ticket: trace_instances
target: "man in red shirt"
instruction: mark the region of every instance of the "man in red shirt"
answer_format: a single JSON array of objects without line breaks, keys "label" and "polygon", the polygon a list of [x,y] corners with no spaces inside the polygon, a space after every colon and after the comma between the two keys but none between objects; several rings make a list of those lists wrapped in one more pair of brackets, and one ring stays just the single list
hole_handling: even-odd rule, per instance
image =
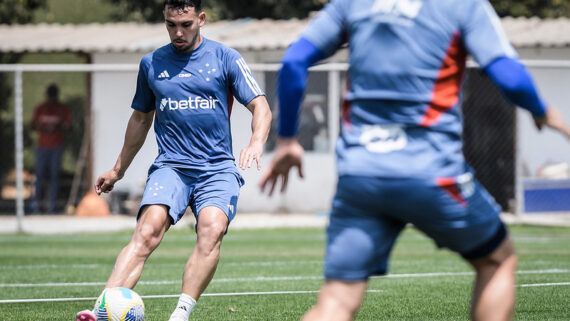
[{"label": "man in red shirt", "polygon": [[36,153],[36,162],[35,171],[36,177],[35,192],[32,207],[32,212],[39,212],[43,193],[44,178],[49,172],[49,184],[47,187],[49,197],[47,211],[49,213],[55,213],[56,209],[56,202],[59,185],[59,174],[64,147],[64,135],[71,127],[72,119],[70,109],[59,101],[59,88],[54,84],[50,84],[46,91],[47,100],[36,107],[32,121],[32,129],[38,131],[38,139]]}]

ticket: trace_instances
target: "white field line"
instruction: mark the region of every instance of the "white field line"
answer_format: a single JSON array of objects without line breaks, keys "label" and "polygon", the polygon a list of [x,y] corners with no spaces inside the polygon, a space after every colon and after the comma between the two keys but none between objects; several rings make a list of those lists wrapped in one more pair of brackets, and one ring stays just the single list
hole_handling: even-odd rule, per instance
[{"label": "white field line", "polygon": [[[320,291],[283,291],[261,292],[252,292],[218,293],[208,293],[202,294],[202,297],[240,296],[267,295],[305,294],[315,294]],[[28,303],[51,302],[89,301],[93,301],[97,299],[96,297],[84,297],[82,298],[55,298],[33,299],[18,299],[0,300],[0,304],[13,303]],[[570,285],[570,282],[562,282],[558,283],[548,283],[526,284],[517,285],[519,287],[534,287],[557,286],[561,286]],[[167,298],[175,298],[179,297],[179,294],[173,294],[169,295],[152,295],[140,296],[144,299]],[[381,293],[386,291],[370,289],[366,293]]]},{"label": "white field line", "polygon": [[528,284],[522,284],[518,286],[520,287],[535,287],[554,286],[559,286],[570,285],[570,282],[560,282],[558,283],[546,283]]},{"label": "white field line", "polygon": [[[230,293],[205,293],[200,296],[203,297],[210,297],[233,296],[242,296],[265,295],[275,295],[298,294],[315,294],[320,291],[273,291],[271,292],[242,292]],[[93,301],[97,299],[97,297],[84,297],[82,298],[57,298],[35,299],[20,299],[4,300],[0,300],[0,304],[11,303],[57,302],[84,301]],[[181,294],[174,294],[170,295],[154,295],[140,296],[144,299],[167,298],[178,298]],[[366,293],[380,293],[385,292],[382,290],[367,290]]]},{"label": "white field line", "polygon": [[[0,266],[0,270],[27,269],[59,269],[63,268],[80,269],[90,269],[110,267],[113,264],[75,264],[69,265],[47,264],[41,265],[8,265]],[[315,260],[311,261],[270,261],[234,262],[225,263],[221,262],[218,264],[218,268],[222,267],[241,266],[274,266],[297,265],[308,265],[323,264],[322,260]],[[158,267],[156,266],[164,267],[168,266],[181,267],[185,266],[185,261],[180,263],[149,263],[148,266]]]},{"label": "white field line", "polygon": [[[283,281],[321,280],[323,276],[282,276],[270,277],[258,276],[260,277],[236,278],[214,278],[211,283],[246,282],[260,282]],[[70,287],[93,286],[103,286],[106,282],[85,282],[57,283],[53,282],[51,283],[0,283],[0,288],[19,288],[42,287]],[[435,272],[433,273],[417,273],[395,274],[391,274],[384,276],[373,276],[372,279],[395,278],[411,278],[434,277],[457,276],[472,276],[475,272]],[[517,271],[516,274],[559,274],[570,273],[570,270],[564,269],[549,269],[545,270],[535,270]],[[140,285],[161,285],[180,284],[181,280],[159,280],[157,281],[141,281],[137,283]]]}]

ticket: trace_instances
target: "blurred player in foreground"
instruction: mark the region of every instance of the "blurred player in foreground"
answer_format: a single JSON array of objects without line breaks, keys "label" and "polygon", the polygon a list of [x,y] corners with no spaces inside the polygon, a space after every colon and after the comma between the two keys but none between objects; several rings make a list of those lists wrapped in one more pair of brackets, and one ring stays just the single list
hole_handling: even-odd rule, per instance
[{"label": "blurred player in foreground", "polygon": [[[145,56],[140,63],[136,93],[132,104],[133,112],[127,127],[124,144],[114,167],[96,180],[95,189],[98,194],[110,192],[116,182],[120,179],[143,144],[153,120],[159,153],[150,169],[137,220],[137,225],[130,243],[120,252],[106,287],[134,287],[139,279],[146,260],[159,244],[170,226],[177,223],[190,205],[196,218],[197,243],[184,269],[182,291],[178,304],[171,317],[171,321],[188,320],[190,312],[214,275],[219,258],[221,242],[229,224],[236,214],[237,200],[243,180],[235,164],[231,146],[230,115],[234,96],[252,112],[252,137],[249,144],[240,154],[239,167],[246,170],[255,161],[259,170],[261,157],[271,121],[271,113],[265,97],[244,60],[237,51],[202,37],[200,31],[206,19],[199,0],[165,0],[164,16],[171,43]],[[93,314],[88,310],[78,313],[78,320],[95,320]]]},{"label": "blurred player in foreground", "polygon": [[544,105],[537,93],[530,76],[518,60],[501,27],[498,17],[486,0],[333,0],[314,19],[302,35],[285,53],[279,77],[279,137],[273,161],[260,180],[262,191],[268,186],[272,194],[278,180],[282,180],[282,191],[286,188],[289,170],[296,165],[302,178],[302,148],[295,138],[300,104],[305,87],[308,67],[331,55],[347,40],[350,52],[349,88],[345,98],[342,132],[337,144],[338,187],[332,205],[324,269],[325,279],[316,305],[305,315],[304,320],[349,320],[354,317],[363,299],[369,276],[387,273],[389,255],[397,236],[409,222],[432,238],[439,247],[446,247],[459,254],[472,265],[476,272],[472,301],[471,316],[474,320],[509,320],[512,316],[515,297],[515,273],[517,257],[507,231],[499,216],[499,207],[474,177],[462,154],[460,104],[460,91],[466,58],[469,53],[510,101],[530,111],[538,127],[549,126],[570,138],[570,133],[558,110]]}]

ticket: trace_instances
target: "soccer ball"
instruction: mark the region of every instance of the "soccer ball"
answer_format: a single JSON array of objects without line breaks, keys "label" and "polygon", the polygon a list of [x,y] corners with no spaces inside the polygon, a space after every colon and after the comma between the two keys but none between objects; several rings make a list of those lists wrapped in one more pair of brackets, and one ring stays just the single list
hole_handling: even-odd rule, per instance
[{"label": "soccer ball", "polygon": [[141,298],[137,293],[130,289],[122,287],[116,287],[114,288],[108,288],[103,291],[97,300],[93,311],[98,321],[144,321],[144,304]]}]

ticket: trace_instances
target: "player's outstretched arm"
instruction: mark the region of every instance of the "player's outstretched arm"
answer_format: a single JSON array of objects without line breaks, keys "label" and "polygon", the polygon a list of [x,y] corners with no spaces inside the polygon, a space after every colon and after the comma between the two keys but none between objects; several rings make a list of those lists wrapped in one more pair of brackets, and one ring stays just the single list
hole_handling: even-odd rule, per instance
[{"label": "player's outstretched arm", "polygon": [[251,125],[252,129],[252,136],[249,145],[240,152],[239,163],[239,167],[242,169],[250,168],[254,160],[256,161],[258,170],[261,169],[260,159],[263,152],[263,147],[267,139],[272,119],[272,114],[265,96],[257,96],[246,106],[252,114],[252,121]]},{"label": "player's outstretched arm", "polygon": [[302,167],[302,159],[304,151],[302,147],[295,138],[279,138],[277,141],[273,160],[269,166],[262,175],[259,185],[263,193],[268,185],[269,189],[268,195],[271,196],[279,179],[281,179],[282,184],[281,188],[281,192],[284,192],[287,187],[288,182],[289,170],[293,167],[297,167],[299,176],[302,178],[304,177]]},{"label": "player's outstretched arm", "polygon": [[545,115],[542,117],[534,117],[535,124],[540,131],[544,126],[549,127],[559,132],[564,135],[568,139],[570,139],[570,129],[568,125],[565,121],[560,111],[556,108],[552,106],[549,106],[546,111]]},{"label": "player's outstretched arm", "polygon": [[536,125],[539,130],[546,126],[558,131],[565,136],[570,139],[570,130],[559,110],[552,106],[547,107],[539,96],[531,76],[526,69],[516,58],[506,57],[500,57],[491,62],[485,69],[486,73],[501,90],[508,100],[517,105],[527,110],[533,115]]},{"label": "player's outstretched arm", "polygon": [[122,178],[126,170],[129,166],[137,153],[143,145],[153,121],[154,112],[145,113],[135,110],[134,110],[129,120],[126,131],[124,143],[121,151],[113,168],[110,170],[100,175],[97,179],[94,186],[96,194],[107,193],[113,189],[115,183]]},{"label": "player's outstretched arm", "polygon": [[299,112],[302,99],[305,90],[307,75],[309,67],[324,57],[322,53],[315,45],[305,38],[302,37],[291,45],[286,52],[282,60],[282,67],[278,76],[279,118],[278,138],[273,159],[269,167],[262,175],[259,185],[262,191],[265,191],[266,186],[270,186],[268,194],[272,195],[278,180],[282,180],[281,193],[287,188],[289,171],[292,167],[298,167],[299,176],[303,178],[302,163],[302,158],[304,150],[295,137],[298,129],[298,124]]}]

